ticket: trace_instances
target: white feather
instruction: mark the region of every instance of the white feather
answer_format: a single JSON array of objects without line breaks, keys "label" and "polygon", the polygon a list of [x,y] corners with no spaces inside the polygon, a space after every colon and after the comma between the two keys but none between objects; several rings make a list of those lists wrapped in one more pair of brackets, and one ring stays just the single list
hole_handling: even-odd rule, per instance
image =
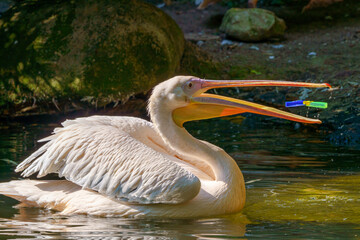
[{"label": "white feather", "polygon": [[80,213],[107,216],[114,215],[126,217],[150,216],[157,217],[196,217],[237,212],[245,205],[245,189],[243,177],[235,161],[221,149],[209,143],[195,139],[183,128],[176,125],[172,118],[172,110],[188,105],[188,97],[181,87],[192,77],[186,76],[178,76],[159,84],[154,90],[149,102],[148,110],[153,123],[138,118],[124,117],[95,116],[62,122],[63,127],[56,128],[52,135],[41,140],[48,142],[17,166],[16,171],[21,171],[24,177],[37,173],[39,178],[53,172],[68,180],[44,181],[30,180],[12,181],[0,184],[0,193],[15,198],[27,205],[44,207],[57,210],[64,214]]},{"label": "white feather", "polygon": [[16,169],[17,172],[23,171],[22,176],[27,177],[39,171],[38,178],[51,173],[56,173],[85,188],[89,188],[111,197],[125,201],[134,202],[145,204],[152,203],[167,203],[174,204],[188,201],[197,195],[200,189],[199,179],[194,175],[173,162],[170,154],[156,151],[150,146],[151,142],[148,138],[159,138],[151,123],[137,118],[125,117],[92,116],[64,122],[62,128],[57,128],[47,144],[22,162]]}]

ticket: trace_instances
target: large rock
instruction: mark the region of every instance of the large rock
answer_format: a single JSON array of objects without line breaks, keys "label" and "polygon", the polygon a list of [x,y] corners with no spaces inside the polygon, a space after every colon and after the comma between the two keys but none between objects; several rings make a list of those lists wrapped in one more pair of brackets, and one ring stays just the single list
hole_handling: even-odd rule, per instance
[{"label": "large rock", "polygon": [[0,106],[9,102],[22,101],[33,97],[37,99],[66,98],[84,98],[88,99],[105,98],[110,101],[120,99],[125,100],[133,94],[147,91],[156,84],[172,76],[179,65],[184,49],[184,42],[183,33],[174,21],[162,11],[153,6],[140,1],[130,0],[108,0],[104,1],[88,0],[79,0],[75,1],[21,1],[3,14],[0,20],[0,75],[1,79],[0,86],[1,97]]},{"label": "large rock", "polygon": [[246,9],[232,8],[226,12],[221,25],[220,30],[226,33],[230,37],[234,38],[241,41],[260,41],[265,40],[270,38],[283,36],[286,26],[284,21],[276,16],[273,12],[263,9],[256,8],[250,9]]}]

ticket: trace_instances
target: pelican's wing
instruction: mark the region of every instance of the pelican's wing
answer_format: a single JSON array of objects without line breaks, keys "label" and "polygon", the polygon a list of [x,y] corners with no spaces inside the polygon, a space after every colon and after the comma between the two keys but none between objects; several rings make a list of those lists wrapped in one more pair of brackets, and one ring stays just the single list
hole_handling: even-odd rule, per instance
[{"label": "pelican's wing", "polygon": [[169,203],[174,204],[184,202],[191,199],[197,195],[200,189],[200,182],[197,177],[170,160],[171,158],[164,149],[158,151],[151,147],[153,139],[158,137],[151,123],[140,119],[128,117],[117,117],[95,116],[65,121],[62,128],[55,129],[54,134],[42,140],[48,142],[17,166],[16,171],[23,171],[22,175],[26,177],[38,172],[38,178],[50,173],[58,173],[60,177],[64,176],[68,180],[73,182],[85,188],[89,188],[111,197],[125,201],[141,203]]}]

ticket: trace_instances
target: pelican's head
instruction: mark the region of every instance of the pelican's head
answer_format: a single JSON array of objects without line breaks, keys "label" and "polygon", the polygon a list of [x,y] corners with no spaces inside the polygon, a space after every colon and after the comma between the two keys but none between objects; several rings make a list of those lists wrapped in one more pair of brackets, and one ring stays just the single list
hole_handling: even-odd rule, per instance
[{"label": "pelican's head", "polygon": [[322,123],[317,119],[311,119],[273,108],[254,103],[228,97],[205,93],[208,89],[217,88],[241,87],[276,86],[289,86],[298,87],[321,88],[327,87],[332,88],[328,83],[312,83],[268,80],[207,80],[189,76],[177,76],[161,83],[155,87],[152,95],[150,99],[149,107],[150,115],[154,115],[154,112],[165,111],[171,113],[173,120],[177,126],[182,127],[184,122],[226,116],[248,112],[296,121],[306,123]]}]

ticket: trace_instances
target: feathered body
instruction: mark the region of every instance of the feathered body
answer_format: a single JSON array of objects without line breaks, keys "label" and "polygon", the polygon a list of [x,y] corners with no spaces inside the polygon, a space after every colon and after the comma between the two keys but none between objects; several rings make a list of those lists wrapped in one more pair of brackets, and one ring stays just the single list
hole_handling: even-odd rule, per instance
[{"label": "feathered body", "polygon": [[27,177],[36,173],[41,177],[51,173],[56,173],[67,180],[23,180],[0,183],[0,193],[14,198],[26,205],[43,207],[57,210],[64,214],[74,213],[110,216],[138,217],[142,216],[163,217],[197,217],[233,213],[241,210],[245,203],[245,189],[243,176],[235,161],[219,147],[193,137],[183,127],[183,122],[249,112],[309,123],[320,123],[320,121],[303,117],[246,101],[205,93],[208,89],[222,87],[277,86],[331,87],[327,84],[320,84],[263,80],[207,80],[186,76],[177,76],[162,83],[155,87],[149,101],[148,109],[152,122],[130,117],[95,116],[64,121],[63,127],[54,129],[54,134],[40,141],[48,142],[17,166],[16,171],[22,171],[22,176]]},{"label": "feathered body", "polygon": [[[55,130],[54,134],[43,140],[50,140],[46,144],[18,166],[17,171],[25,169],[23,173],[25,177],[39,171],[39,177],[54,172],[64,177],[68,180],[21,180],[0,184],[0,192],[32,206],[38,206],[57,210],[65,214],[77,213],[108,216],[141,216],[192,217],[239,211],[244,204],[244,184],[241,173],[236,165],[230,157],[225,155],[237,174],[230,182],[216,181],[211,170],[202,162],[196,168],[192,163],[195,159],[186,160],[187,156],[170,149],[159,135],[152,123],[138,118],[126,117],[93,116],[64,122],[63,127]],[[201,147],[212,149],[224,155],[222,150],[206,142],[199,142]],[[233,191],[229,191],[228,184],[238,185]]]},{"label": "feathered body", "polygon": [[[130,117],[95,116],[66,121],[62,123],[63,127],[55,129],[53,135],[41,140],[48,142],[17,166],[16,171],[22,171],[24,178],[37,173],[39,178],[50,173],[58,173],[59,177],[65,177],[66,180],[20,180],[0,184],[0,192],[32,206],[39,206],[54,209],[66,214],[78,213],[99,215],[138,216],[194,217],[235,212],[240,210],[245,202],[245,191],[243,177],[235,161],[221,149],[209,143],[195,139],[183,128],[176,126],[172,120],[170,110],[174,107],[163,99],[167,97],[166,89],[158,87],[150,99],[149,110],[153,123],[142,119]],[[220,166],[210,166],[218,161]],[[228,185],[237,186],[230,189]]]}]

